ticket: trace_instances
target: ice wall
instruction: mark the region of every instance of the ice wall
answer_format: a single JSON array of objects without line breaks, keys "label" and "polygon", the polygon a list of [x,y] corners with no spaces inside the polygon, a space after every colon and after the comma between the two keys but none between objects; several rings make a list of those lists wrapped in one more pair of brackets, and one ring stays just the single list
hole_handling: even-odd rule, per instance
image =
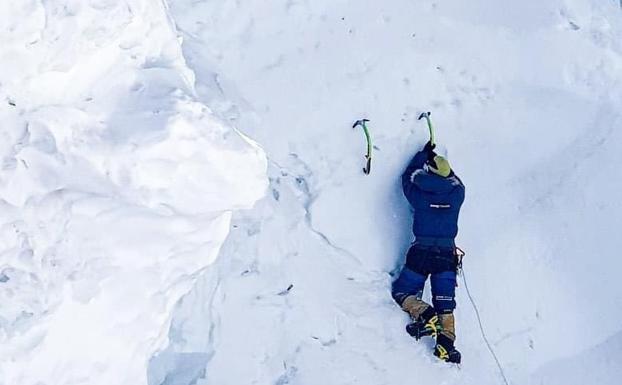
[{"label": "ice wall", "polygon": [[208,107],[197,101],[193,73],[186,67],[177,31],[169,18],[166,2],[139,0],[115,1],[19,1],[0,4],[0,138],[0,342],[0,385],[147,384],[147,362],[166,342],[172,308],[214,260],[229,230],[232,211],[252,206],[264,193],[266,161],[262,149],[214,116]]}]

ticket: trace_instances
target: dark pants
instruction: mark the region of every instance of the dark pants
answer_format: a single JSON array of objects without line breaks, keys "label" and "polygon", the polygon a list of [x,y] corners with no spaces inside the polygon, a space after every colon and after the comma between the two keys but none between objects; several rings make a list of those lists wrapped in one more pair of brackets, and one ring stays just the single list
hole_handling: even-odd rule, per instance
[{"label": "dark pants", "polygon": [[427,247],[414,244],[408,251],[406,263],[397,280],[393,283],[392,292],[393,298],[401,305],[404,299],[411,295],[421,299],[427,278],[430,277],[433,305],[438,314],[451,314],[456,307],[455,296],[457,260],[454,254],[454,248]]}]

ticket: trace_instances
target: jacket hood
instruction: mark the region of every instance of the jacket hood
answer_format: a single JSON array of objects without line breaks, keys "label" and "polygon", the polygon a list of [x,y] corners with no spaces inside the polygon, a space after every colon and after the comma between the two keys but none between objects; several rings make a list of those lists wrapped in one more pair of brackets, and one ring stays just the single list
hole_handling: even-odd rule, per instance
[{"label": "jacket hood", "polygon": [[417,170],[413,176],[413,183],[421,190],[432,193],[447,193],[451,191],[455,188],[460,185],[460,181],[458,179],[453,173],[448,177],[444,177],[431,173],[427,172],[424,170]]}]

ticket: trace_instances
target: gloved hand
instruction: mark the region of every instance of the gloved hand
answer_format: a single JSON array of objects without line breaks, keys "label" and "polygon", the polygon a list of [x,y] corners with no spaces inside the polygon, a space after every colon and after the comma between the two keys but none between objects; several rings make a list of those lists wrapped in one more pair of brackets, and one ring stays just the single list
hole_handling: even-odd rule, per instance
[{"label": "gloved hand", "polygon": [[428,161],[432,161],[437,154],[433,151],[436,147],[437,146],[429,141],[428,141],[424,147],[424,149],[422,150],[426,151],[427,155],[427,159]]},{"label": "gloved hand", "polygon": [[436,144],[434,144],[430,141],[428,141],[425,145],[423,149],[424,151],[428,152],[428,153],[433,151],[436,147]]}]

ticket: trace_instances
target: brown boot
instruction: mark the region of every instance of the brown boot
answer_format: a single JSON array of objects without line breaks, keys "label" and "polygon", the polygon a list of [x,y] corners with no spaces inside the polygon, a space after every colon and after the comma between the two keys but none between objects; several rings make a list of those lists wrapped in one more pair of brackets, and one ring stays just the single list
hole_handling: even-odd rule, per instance
[{"label": "brown boot", "polygon": [[414,295],[410,295],[404,299],[401,305],[403,310],[410,314],[412,320],[416,320],[428,309],[432,306],[428,304]]},{"label": "brown boot", "polygon": [[456,338],[455,329],[455,318],[452,312],[448,314],[440,314],[439,317],[441,327],[442,331],[441,333],[446,335],[450,339],[454,342]]},{"label": "brown boot", "polygon": [[434,355],[444,361],[459,364],[461,361],[461,353],[454,347],[454,342],[456,338],[455,331],[455,318],[453,314],[441,314],[439,317],[442,330],[438,335],[436,339],[436,344],[434,352]]},{"label": "brown boot", "polygon": [[435,338],[441,329],[439,319],[433,307],[421,300],[415,296],[409,296],[402,302],[402,308],[411,315],[413,322],[407,325],[406,328],[407,332],[418,340],[422,337],[427,336],[431,336]]},{"label": "brown boot", "polygon": [[410,335],[414,337],[418,340],[423,337],[430,336],[436,339],[441,328],[438,317],[430,306],[430,314],[425,313],[420,317],[416,320],[406,326],[406,330]]}]

